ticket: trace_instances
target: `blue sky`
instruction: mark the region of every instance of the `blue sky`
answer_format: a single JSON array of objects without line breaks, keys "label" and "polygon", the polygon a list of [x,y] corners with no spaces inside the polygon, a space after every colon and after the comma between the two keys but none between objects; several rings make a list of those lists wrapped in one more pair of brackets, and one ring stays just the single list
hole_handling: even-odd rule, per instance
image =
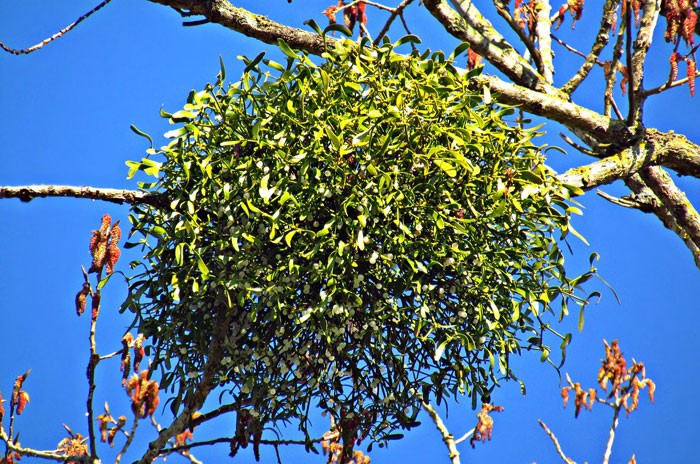
[{"label": "blue sky", "polygon": [[[160,135],[170,128],[159,116],[160,107],[173,112],[183,105],[188,92],[214,80],[223,56],[231,81],[241,72],[238,55],[254,56],[267,46],[214,25],[183,28],[178,13],[143,0],[116,0],[61,39],[28,56],[0,55],[0,123],[0,185],[52,184],[136,188],[127,178],[126,160],[140,159],[148,145],[128,128],[131,123],[154,136],[157,145],[166,143]],[[573,239],[574,255],[567,257],[572,270],[583,269],[592,250],[602,255],[597,269],[621,297],[621,306],[603,284],[593,283],[604,294],[599,304],[587,309],[585,332],[577,334],[575,315],[559,329],[575,333],[564,370],[586,386],[593,386],[603,351],[602,339],[619,339],[626,357],[644,361],[657,389],[655,405],[642,398],[640,409],[628,419],[622,418],[611,462],[626,462],[634,452],[638,462],[691,462],[700,452],[697,421],[700,409],[695,387],[700,381],[697,365],[700,315],[697,298],[700,275],[683,243],[654,217],[613,206],[592,192],[579,199],[586,209],[574,226],[589,240],[590,248]],[[32,368],[26,387],[32,403],[15,424],[24,446],[51,450],[64,436],[63,423],[86,436],[85,411],[88,318],[76,318],[72,301],[82,282],[80,265],[89,266],[88,240],[105,212],[127,224],[128,207],[84,200],[38,199],[26,204],[16,200],[0,200],[0,326],[2,330],[0,357],[0,390],[8,398],[15,377]],[[558,373],[528,353],[515,364],[527,386],[527,396],[521,396],[518,384],[507,384],[493,396],[506,410],[495,415],[494,439],[473,449],[462,444],[463,462],[558,462],[552,445],[535,421],[540,417],[555,431],[569,456],[579,462],[600,462],[612,413],[599,405],[574,420],[572,408],[562,410]],[[28,47],[51,35],[95,5],[91,2],[56,0],[4,1],[0,1],[0,40],[16,48]],[[700,143],[700,106],[684,86],[650,100],[645,112],[647,126],[686,134],[694,143]],[[407,438],[371,455],[373,462],[449,462],[446,449],[426,416],[421,427],[407,434]],[[116,312],[127,291],[124,282],[116,278],[105,290],[98,330],[98,348],[102,354],[115,350],[131,319]],[[323,24],[322,12],[332,1],[269,0],[238,3],[299,27],[310,17]],[[107,399],[114,415],[129,414],[127,397],[119,385],[118,360],[99,365],[97,408]],[[426,47],[451,50],[455,45],[416,4],[411,31],[423,37]],[[590,1],[573,34],[568,19],[558,34],[585,50],[586,32],[597,29],[599,3]],[[669,46],[657,35],[645,85],[650,87],[666,80]],[[458,437],[476,423],[467,402],[450,406],[447,424]],[[551,165],[559,169],[591,161],[570,151],[566,156],[552,152]],[[574,95],[576,102],[598,109],[602,99],[592,84]],[[195,455],[209,463],[224,460],[228,447],[217,448],[199,450]],[[307,459],[302,450],[282,449],[283,462],[325,462],[321,457]],[[700,201],[697,180],[676,179],[693,201]],[[581,61],[569,56],[556,80],[565,80]],[[548,125],[543,143],[563,144],[555,125]],[[233,434],[233,424],[224,422],[218,425],[218,435]],[[624,186],[614,185],[602,189],[611,194],[626,194]],[[139,431],[141,441],[154,436],[145,423]],[[255,462],[249,449],[233,462]],[[127,252],[118,267],[128,273],[128,260],[136,256]],[[324,418],[317,419],[319,436],[328,427]],[[370,29],[380,18],[370,9]],[[274,459],[273,450],[266,450],[264,462]],[[109,461],[114,451],[105,450],[103,462]],[[403,32],[396,28],[391,38],[398,38]]]}]

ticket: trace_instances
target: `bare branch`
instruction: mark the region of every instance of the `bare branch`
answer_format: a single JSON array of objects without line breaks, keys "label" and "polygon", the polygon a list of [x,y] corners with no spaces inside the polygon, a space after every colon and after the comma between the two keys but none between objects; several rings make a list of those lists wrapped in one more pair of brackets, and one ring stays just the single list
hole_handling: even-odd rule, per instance
[{"label": "bare branch", "polygon": [[472,78],[469,84],[472,89],[480,92],[484,86],[488,86],[499,102],[517,106],[526,111],[558,122],[574,130],[578,130],[592,137],[599,143],[606,143],[625,148],[631,145],[634,141],[634,134],[623,122],[617,121],[593,111],[557,97],[547,95],[516,85],[505,82],[494,76],[482,76]]},{"label": "bare branch", "polygon": [[[668,82],[663,84],[659,86],[648,90],[642,93],[643,97],[645,98],[651,95],[655,95],[672,88],[686,84],[690,80],[687,76],[686,78],[680,79],[672,82]],[[695,74],[695,78],[700,78],[700,70]]]},{"label": "bare branch", "polygon": [[453,436],[449,431],[433,406],[423,400],[422,405],[433,421],[440,432],[443,440],[449,451],[449,456],[452,464],[460,464],[460,454],[456,447],[456,443]]},{"label": "bare branch", "polygon": [[576,462],[565,455],[557,438],[554,434],[546,425],[543,421],[538,419],[538,422],[545,432],[551,439],[559,455],[565,463],[570,464],[576,464]]},{"label": "bare branch", "polygon": [[161,453],[170,439],[190,426],[193,413],[197,412],[203,405],[210,393],[216,386],[216,373],[219,368],[223,355],[222,342],[227,334],[233,312],[229,312],[222,306],[217,312],[214,326],[216,329],[213,335],[209,355],[203,370],[201,382],[181,412],[168,427],[160,431],[158,438],[150,442],[147,450],[138,462],[140,464],[151,464]]},{"label": "bare branch", "polygon": [[174,8],[178,10],[186,10],[188,16],[199,15],[206,17],[210,22],[218,24],[268,44],[275,44],[278,39],[282,39],[293,48],[300,49],[312,54],[319,55],[325,51],[326,43],[333,43],[336,39],[322,36],[313,32],[306,31],[281,24],[261,15],[255,14],[245,9],[234,7],[228,0],[149,0],[149,1]]},{"label": "bare branch", "polygon": [[625,181],[627,185],[633,192],[632,199],[641,199],[639,203],[646,203],[650,209],[639,208],[641,211],[653,213],[661,220],[665,227],[679,235],[693,255],[696,266],[700,269],[700,247],[694,243],[690,236],[684,233],[671,212],[665,207],[661,201],[646,184],[640,175],[636,174]]},{"label": "bare branch", "polygon": [[415,0],[403,0],[399,5],[391,10],[391,14],[390,16],[378,34],[374,41],[375,44],[378,44],[381,39],[385,36],[394,20],[395,20],[397,16],[400,16],[405,27],[405,21],[403,21],[403,10]]},{"label": "bare branch", "polygon": [[139,425],[139,419],[137,415],[134,415],[134,417],[130,431],[127,435],[127,439],[121,449],[117,455],[115,459],[115,463],[118,464],[122,461],[121,460],[133,442],[135,435],[137,429]]},{"label": "bare branch", "polygon": [[664,133],[654,129],[647,129],[643,141],[634,146],[608,157],[587,165],[573,168],[557,176],[562,182],[579,187],[585,190],[607,184],[619,179],[627,179],[646,166],[662,165],[675,171],[681,175],[687,175],[700,178],[700,147],[681,135],[673,133]]},{"label": "bare branch", "polygon": [[542,58],[539,51],[532,40],[530,38],[525,32],[518,21],[510,14],[507,3],[503,0],[494,0],[494,4],[498,13],[518,36],[521,41],[526,47],[536,65],[539,72],[542,73]]},{"label": "bare branch", "polygon": [[[628,74],[630,77],[630,96],[634,98],[633,102],[636,114],[629,114],[636,121],[641,123],[642,111],[645,98],[642,87],[644,72],[644,65],[648,50],[651,44],[654,30],[658,20],[661,0],[652,0],[645,3],[638,33],[633,45],[634,51],[629,59]],[[629,15],[631,16],[631,8],[628,8]]]},{"label": "bare branch", "polygon": [[551,10],[551,6],[548,0],[540,0],[537,5],[536,12],[537,12],[536,31],[539,51],[542,62],[542,71],[545,82],[551,85],[553,82],[554,69],[551,36],[551,22],[549,17]]},{"label": "bare branch", "polygon": [[690,249],[693,251],[694,258],[697,264],[699,257],[697,251],[700,246],[700,215],[688,199],[685,193],[675,185],[670,176],[661,167],[655,166],[650,166],[640,172],[640,176],[651,190],[661,201],[668,212],[674,219],[678,226],[674,231],[687,243],[689,240],[695,247]]},{"label": "bare branch", "polygon": [[87,462],[91,459],[88,455],[79,456],[72,456],[61,454],[59,454],[57,450],[45,451],[37,450],[30,448],[24,448],[15,444],[8,435],[7,435],[2,427],[0,427],[0,441],[4,442],[8,448],[9,451],[17,453],[22,456],[32,457],[61,462]]},{"label": "bare branch", "polygon": [[[221,437],[219,438],[182,444],[161,450],[163,455],[177,452],[181,452],[196,447],[207,446],[224,443],[229,443],[236,438],[234,437]],[[261,445],[279,446],[298,445],[306,446],[310,443],[321,443],[325,439],[322,437],[309,440],[273,440],[261,439],[260,442]]]},{"label": "bare branch", "polygon": [[562,91],[568,94],[572,94],[588,75],[594,64],[597,63],[600,54],[607,44],[609,40],[609,36],[615,16],[615,8],[620,0],[606,0],[603,9],[600,26],[595,40],[589,53],[586,57],[586,60],[577,73],[562,87]]},{"label": "bare branch", "polygon": [[637,209],[644,212],[652,212],[653,208],[661,203],[657,198],[644,196],[633,193],[630,195],[623,197],[617,197],[597,189],[596,193],[603,198],[612,203],[626,208]]},{"label": "bare branch", "polygon": [[469,0],[451,0],[457,11],[448,6],[445,0],[425,0],[424,5],[449,33],[461,40],[468,42],[473,50],[492,64],[514,82],[524,87],[555,95],[558,91],[546,83],[542,76],[533,69],[530,65],[496,30],[486,18],[479,12],[474,3]]},{"label": "bare branch", "polygon": [[28,54],[42,48],[49,43],[61,37],[96,12],[108,4],[112,0],[104,0],[98,5],[58,32],[50,37],[31,47],[23,49],[12,49],[0,41],[0,47],[7,52],[15,55]]},{"label": "bare branch", "polygon": [[604,63],[606,86],[604,93],[604,114],[609,116],[612,102],[613,102],[613,87],[616,80],[616,75],[623,51],[624,39],[624,35],[620,33],[617,38],[613,52],[612,60]]},{"label": "bare branch", "polygon": [[28,186],[0,186],[0,199],[9,198],[17,198],[24,202],[29,202],[35,198],[58,197],[65,197],[80,198],[105,201],[120,204],[128,203],[131,204],[149,204],[156,207],[167,207],[167,202],[164,196],[135,190],[129,190],[106,188],[100,188],[84,186],[38,185],[32,185]]},{"label": "bare branch", "polygon": [[602,464],[608,464],[612,451],[612,447],[615,439],[615,435],[616,429],[619,423],[619,416],[621,405],[615,403],[613,419],[611,426],[609,430],[609,436],[607,441],[604,455],[603,459]]}]

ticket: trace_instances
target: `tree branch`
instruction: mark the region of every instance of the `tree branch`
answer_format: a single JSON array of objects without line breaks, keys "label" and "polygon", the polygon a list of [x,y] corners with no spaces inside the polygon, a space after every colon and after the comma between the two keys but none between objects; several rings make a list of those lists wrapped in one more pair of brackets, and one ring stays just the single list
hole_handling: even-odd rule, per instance
[{"label": "tree branch", "polygon": [[148,204],[160,208],[167,207],[168,201],[163,195],[143,192],[136,190],[129,190],[106,188],[101,188],[82,186],[31,185],[29,186],[0,186],[0,199],[9,198],[17,198],[24,202],[29,202],[35,198],[58,197],[65,197],[80,198],[105,201],[120,204]]},{"label": "tree branch", "polygon": [[576,464],[575,461],[567,457],[562,448],[557,438],[554,434],[546,425],[543,421],[538,419],[538,422],[545,432],[549,437],[552,441],[558,454],[566,464]]},{"label": "tree branch", "polygon": [[49,43],[61,37],[71,30],[83,21],[108,4],[112,0],[104,0],[98,5],[58,32],[35,45],[24,49],[14,49],[0,42],[0,48],[9,53],[17,55],[28,54],[42,48]]},{"label": "tree branch", "polygon": [[62,454],[58,454],[58,452],[54,450],[50,451],[42,451],[29,448],[24,448],[15,444],[5,432],[1,426],[0,429],[0,441],[4,442],[10,451],[18,453],[19,455],[61,462],[70,462],[74,463],[83,462],[87,462],[90,460],[90,456],[86,455],[78,456],[73,456]]},{"label": "tree branch", "polygon": [[615,435],[616,429],[619,423],[619,416],[621,405],[619,404],[615,404],[614,411],[613,420],[611,426],[609,430],[609,436],[607,441],[604,455],[602,463],[604,464],[608,464],[612,451],[612,447],[615,439]]},{"label": "tree branch", "polygon": [[681,228],[675,218],[654,193],[646,184],[640,175],[636,174],[625,181],[633,192],[631,196],[633,200],[647,206],[647,208],[639,207],[641,211],[655,214],[661,221],[665,227],[679,235],[693,255],[696,266],[700,269],[700,247],[694,243],[688,235],[683,233]]},{"label": "tree branch", "polygon": [[673,133],[664,133],[654,129],[647,129],[643,140],[636,145],[613,155],[587,165],[570,169],[557,177],[563,182],[587,190],[610,183],[619,179],[626,179],[647,166],[662,165],[675,171],[681,175],[687,175],[700,178],[700,147],[681,135]]},{"label": "tree branch", "polygon": [[452,464],[460,464],[460,454],[456,447],[456,443],[453,436],[449,431],[433,406],[423,400],[422,405],[433,421],[440,432],[443,440],[449,451],[449,456]]},{"label": "tree branch", "polygon": [[470,88],[475,91],[481,92],[484,86],[488,86],[498,102],[516,106],[530,113],[556,121],[574,130],[582,131],[600,143],[612,144],[616,147],[626,148],[634,143],[635,135],[622,121],[616,121],[608,117],[563,99],[548,95],[517,85],[507,83],[497,77],[483,75],[472,78],[469,83]]},{"label": "tree branch", "polygon": [[375,45],[376,44],[380,43],[381,39],[386,35],[391,25],[398,15],[403,21],[403,10],[415,0],[403,0],[400,4],[391,10],[391,14],[390,16],[376,37],[374,41]]},{"label": "tree branch", "polygon": [[584,63],[576,74],[570,78],[568,82],[562,87],[562,91],[568,94],[572,94],[589,74],[590,71],[599,58],[600,54],[609,41],[609,35],[616,15],[615,8],[619,0],[606,0],[603,9],[600,26],[594,43]]},{"label": "tree branch", "polygon": [[225,306],[221,306],[217,311],[215,323],[215,332],[212,336],[210,352],[202,373],[202,380],[182,411],[167,428],[161,430],[158,437],[149,443],[148,449],[138,462],[140,464],[151,464],[162,452],[169,440],[189,427],[192,421],[192,415],[202,407],[208,396],[216,385],[216,375],[219,369],[223,355],[222,342],[228,333],[232,315]]},{"label": "tree branch", "polygon": [[687,197],[685,193],[674,184],[670,176],[661,167],[655,166],[651,166],[641,170],[640,175],[645,183],[650,189],[661,201],[667,211],[673,218],[678,226],[671,230],[678,234],[688,245],[690,241],[695,246],[691,248],[696,263],[700,269],[700,256],[697,251],[700,247],[700,216]]},{"label": "tree branch", "polygon": [[542,58],[539,51],[533,42],[523,29],[520,24],[511,14],[509,10],[509,5],[503,0],[494,0],[494,4],[498,13],[518,36],[521,41],[526,47],[539,72],[542,73]]},{"label": "tree branch", "polygon": [[[629,59],[631,64],[628,70],[628,74],[630,77],[630,98],[634,99],[633,103],[634,113],[630,110],[630,115],[633,121],[641,123],[643,105],[646,97],[642,87],[644,72],[644,65],[648,50],[651,44],[654,31],[658,20],[661,0],[652,0],[645,3],[638,33],[633,45],[634,51]],[[629,15],[632,15],[631,8],[628,7]]]},{"label": "tree branch", "polygon": [[198,15],[205,16],[210,22],[222,25],[227,28],[268,44],[275,44],[278,39],[282,39],[293,48],[300,49],[312,54],[319,55],[325,51],[326,43],[331,43],[337,39],[321,36],[315,33],[287,26],[271,20],[264,16],[255,14],[245,9],[234,7],[228,0],[149,0],[149,1],[174,8],[178,10],[187,10],[189,15]]},{"label": "tree branch", "polygon": [[542,76],[535,71],[530,65],[495,29],[470,0],[451,0],[457,10],[450,8],[444,0],[424,0],[424,5],[449,33],[461,40],[468,42],[473,50],[493,65],[515,83],[527,88],[550,94],[558,94],[557,90],[545,82]]},{"label": "tree branch", "polygon": [[552,85],[553,81],[554,70],[552,46],[551,35],[551,23],[550,18],[551,6],[548,0],[540,0],[537,5],[536,11],[537,15],[536,29],[539,53],[541,57],[543,77],[548,84]]}]

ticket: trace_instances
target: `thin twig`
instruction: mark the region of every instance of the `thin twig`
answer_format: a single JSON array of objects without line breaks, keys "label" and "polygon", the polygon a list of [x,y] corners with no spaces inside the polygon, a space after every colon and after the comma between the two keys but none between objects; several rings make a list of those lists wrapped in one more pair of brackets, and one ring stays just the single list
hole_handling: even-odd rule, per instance
[{"label": "thin twig", "polygon": [[28,54],[42,48],[49,43],[61,37],[96,12],[108,4],[112,0],[105,0],[91,10],[80,17],[78,19],[50,37],[31,47],[23,49],[12,49],[0,41],[0,47],[7,52],[15,55]]},{"label": "thin twig", "polygon": [[557,438],[554,433],[550,430],[542,420],[538,419],[538,422],[545,432],[549,437],[552,441],[554,445],[557,452],[564,462],[568,464],[576,464],[576,462],[570,458],[566,456]]},{"label": "thin twig", "polygon": [[612,452],[612,448],[615,438],[615,432],[617,427],[619,423],[619,416],[621,408],[621,404],[615,404],[614,411],[613,420],[609,431],[609,435],[603,459],[602,464],[608,464]]},{"label": "thin twig", "polygon": [[14,444],[10,437],[5,432],[0,426],[0,441],[4,442],[11,452],[17,453],[22,456],[32,457],[61,462],[87,462],[90,460],[90,456],[86,455],[78,456],[72,456],[63,454],[59,454],[58,450],[44,451],[37,450],[30,448],[24,448]]},{"label": "thin twig", "polygon": [[114,357],[118,356],[122,354],[124,350],[122,349],[119,350],[105,355],[101,355],[99,359],[101,360],[99,361],[110,359]]},{"label": "thin twig", "polygon": [[[164,448],[160,451],[163,455],[185,451],[196,447],[207,446],[224,443],[229,443],[236,438],[234,437],[222,437],[214,439],[206,440],[178,445],[168,448]],[[269,440],[263,439],[259,441],[261,445],[279,446],[298,445],[306,446],[310,443],[321,443],[324,439],[322,437],[309,440]]]},{"label": "thin twig", "polygon": [[601,64],[599,58],[600,54],[609,41],[609,37],[616,12],[615,8],[619,0],[606,0],[603,9],[600,26],[594,42],[588,55],[585,56],[585,62],[576,73],[562,88],[565,93],[572,94],[589,74],[594,64]]},{"label": "thin twig", "polygon": [[399,5],[392,9],[390,16],[380,31],[374,41],[375,44],[378,44],[381,39],[385,36],[394,20],[399,16],[403,19],[402,13],[405,8],[415,0],[403,0]]},{"label": "thin twig", "polygon": [[[691,79],[687,78],[680,79],[672,82],[667,82],[657,87],[648,90],[642,93],[645,98],[646,97],[657,94],[670,89],[676,87],[686,84]],[[700,78],[700,71],[695,74],[695,78]]]},{"label": "thin twig", "polygon": [[455,444],[458,444],[463,442],[467,439],[474,435],[476,428],[473,428],[468,431],[461,437],[460,438],[455,440]]},{"label": "thin twig", "polygon": [[135,434],[139,424],[139,420],[137,415],[135,413],[134,418],[130,432],[126,433],[127,439],[115,459],[115,463],[118,464],[121,460],[133,441]]},{"label": "thin twig", "polygon": [[508,5],[502,0],[495,0],[494,4],[498,13],[518,36],[522,43],[526,46],[527,50],[535,63],[539,73],[543,72],[542,58],[539,50],[535,45],[533,41],[525,32],[518,21],[512,16],[508,8]]}]

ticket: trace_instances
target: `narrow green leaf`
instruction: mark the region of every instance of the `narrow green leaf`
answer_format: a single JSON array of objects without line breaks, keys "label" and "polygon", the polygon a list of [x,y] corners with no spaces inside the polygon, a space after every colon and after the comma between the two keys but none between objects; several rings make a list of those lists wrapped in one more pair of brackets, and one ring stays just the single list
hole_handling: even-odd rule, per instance
[{"label": "narrow green leaf", "polygon": [[150,143],[150,146],[153,147],[153,140],[150,135],[138,129],[135,125],[131,124],[130,129],[138,135],[148,139]]},{"label": "narrow green leaf", "polygon": [[[260,52],[255,58],[251,60],[246,63],[246,67],[244,68],[243,73],[247,73],[255,68],[260,62],[263,58],[265,54],[265,52]],[[223,63],[222,61],[222,65],[223,67]]]},{"label": "narrow green leaf", "polygon": [[336,23],[337,24],[332,24],[326,27],[323,31],[323,36],[327,35],[332,32],[340,32],[348,37],[352,37],[353,35],[352,31],[346,26],[342,24]]},{"label": "narrow green leaf", "polygon": [[420,44],[421,40],[418,36],[411,34],[404,36],[399,39],[393,44],[393,48],[397,48],[404,44],[408,43],[415,44]]},{"label": "narrow green leaf", "polygon": [[277,44],[280,49],[284,54],[290,58],[294,59],[298,59],[299,57],[295,51],[281,38],[277,40]]}]

